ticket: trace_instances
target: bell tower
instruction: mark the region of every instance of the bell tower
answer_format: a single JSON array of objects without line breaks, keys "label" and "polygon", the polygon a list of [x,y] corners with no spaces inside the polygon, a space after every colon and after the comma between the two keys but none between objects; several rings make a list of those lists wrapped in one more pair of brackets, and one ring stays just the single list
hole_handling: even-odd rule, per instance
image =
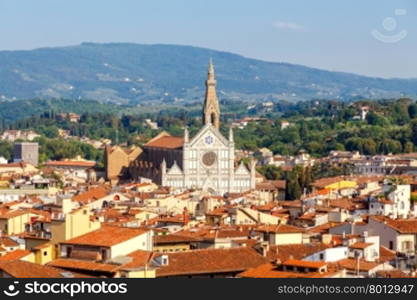
[{"label": "bell tower", "polygon": [[203,112],[203,121],[204,125],[211,124],[219,130],[220,124],[220,110],[216,92],[216,83],[214,67],[211,59],[210,58],[208,72],[208,77],[206,81],[206,91]]}]

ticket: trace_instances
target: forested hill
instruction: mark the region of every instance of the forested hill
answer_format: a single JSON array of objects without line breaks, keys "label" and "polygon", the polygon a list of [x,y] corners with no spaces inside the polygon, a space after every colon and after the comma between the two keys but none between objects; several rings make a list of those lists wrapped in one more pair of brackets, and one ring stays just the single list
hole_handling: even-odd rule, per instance
[{"label": "forested hill", "polygon": [[213,57],[218,77],[219,95],[221,99],[260,101],[276,99],[294,101],[316,99],[340,99],[345,100],[363,98],[397,98],[403,96],[417,97],[417,79],[384,79],[365,77],[347,73],[333,72],[284,63],[274,63],[251,59],[235,54],[188,46],[168,45],[149,45],[118,43],[104,44],[85,43],[76,46],[53,48],[44,48],[27,51],[0,51],[0,101],[35,98],[55,98],[88,99],[126,104],[161,100],[166,103],[174,103],[182,101],[194,101],[202,98],[204,91],[204,83],[208,58]]}]

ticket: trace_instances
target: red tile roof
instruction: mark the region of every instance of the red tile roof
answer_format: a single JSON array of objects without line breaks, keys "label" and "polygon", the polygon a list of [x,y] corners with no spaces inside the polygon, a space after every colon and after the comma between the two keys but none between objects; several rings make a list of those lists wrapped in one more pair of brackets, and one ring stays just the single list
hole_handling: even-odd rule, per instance
[{"label": "red tile roof", "polygon": [[6,261],[19,260],[27,256],[32,253],[28,250],[17,249],[4,255],[0,257],[0,261]]},{"label": "red tile roof", "polygon": [[238,277],[245,278],[320,278],[329,277],[335,274],[331,272],[324,272],[320,273],[316,272],[307,272],[309,273],[304,272],[284,271],[279,271],[275,265],[268,263],[270,264],[264,264],[254,268],[248,270],[239,274]]},{"label": "red tile roof", "polygon": [[2,245],[6,247],[16,247],[20,245],[15,241],[8,237],[0,237],[0,245]]},{"label": "red tile roof", "polygon": [[137,228],[133,228],[110,226],[106,226],[94,231],[66,241],[61,244],[69,244],[86,245],[97,246],[110,247],[126,241],[136,237],[143,234],[149,230],[147,229]]},{"label": "red tile roof", "polygon": [[[356,259],[346,258],[348,259],[343,259],[336,262],[336,263],[339,268],[346,269],[352,271],[358,270],[357,269],[358,265]],[[359,264],[359,270],[367,272],[377,267],[381,263],[373,262],[368,262],[360,259]]]},{"label": "red tile roof", "polygon": [[191,237],[183,236],[174,234],[171,234],[167,235],[158,235],[154,236],[154,243],[157,245],[168,244],[185,243],[189,243],[198,241],[202,240],[202,239]]},{"label": "red tile roof", "polygon": [[279,233],[283,234],[290,233],[303,233],[305,230],[301,228],[290,225],[284,224],[281,224],[277,225],[261,225],[259,226],[255,229],[256,231],[274,233]]},{"label": "red tile roof", "polygon": [[80,202],[86,204],[92,201],[94,201],[104,197],[108,195],[108,190],[104,187],[97,187],[95,188],[91,188],[90,190],[86,191],[74,196],[72,199],[73,201]]},{"label": "red tile roof", "polygon": [[267,258],[271,261],[275,261],[279,259],[281,261],[285,261],[289,259],[298,259],[300,260],[308,256],[326,249],[331,246],[321,243],[315,244],[304,244],[282,245],[278,245],[270,246],[267,252]]},{"label": "red tile roof", "polygon": [[241,272],[250,268],[256,267],[267,262],[267,259],[261,256],[255,251],[246,247],[241,248],[219,249],[211,249],[197,250],[182,252],[162,254],[156,256],[167,255],[169,261],[167,266],[162,266],[157,269],[157,277],[185,275],[204,274],[227,273]]},{"label": "red tile roof", "polygon": [[8,219],[16,217],[30,213],[26,210],[21,209],[15,210],[1,209],[0,212],[0,219]]},{"label": "red tile roof", "polygon": [[147,147],[160,148],[164,148],[173,149],[182,148],[184,143],[184,139],[181,137],[167,136],[163,136],[155,140],[152,140],[143,146]]},{"label": "red tile roof", "polygon": [[307,261],[294,259],[290,259],[285,261],[281,264],[284,266],[290,266],[306,268],[318,269],[323,267],[327,265],[327,263],[319,261],[318,262],[314,261]]},{"label": "red tile roof", "polygon": [[380,222],[386,222],[387,226],[391,227],[391,228],[400,233],[407,234],[416,234],[417,232],[417,219],[413,218],[414,219],[397,219],[395,220],[387,217],[381,216],[373,216],[372,218]]},{"label": "red tile roof", "polygon": [[371,243],[359,242],[357,242],[349,246],[350,248],[357,249],[364,249],[374,244]]},{"label": "red tile roof", "polygon": [[[49,266],[41,265],[23,261],[15,260],[11,261],[0,261],[0,270],[8,274],[12,277],[17,278],[64,278],[69,276],[64,276],[65,271],[60,269]],[[77,278],[84,277],[89,277],[81,274],[71,272],[70,276]]]},{"label": "red tile roof", "polygon": [[46,163],[46,166],[51,167],[93,167],[97,164],[95,162],[89,161],[50,161]]},{"label": "red tile roof", "polygon": [[127,255],[128,257],[132,258],[132,261],[128,263],[121,266],[121,269],[126,270],[133,269],[142,268],[149,264],[150,261],[152,257],[152,252],[140,250],[134,252]]},{"label": "red tile roof", "polygon": [[119,269],[120,265],[113,264],[99,263],[92,261],[73,259],[60,258],[52,261],[47,264],[50,266],[64,269],[75,270],[82,272],[83,271],[103,272],[110,273],[115,273]]}]

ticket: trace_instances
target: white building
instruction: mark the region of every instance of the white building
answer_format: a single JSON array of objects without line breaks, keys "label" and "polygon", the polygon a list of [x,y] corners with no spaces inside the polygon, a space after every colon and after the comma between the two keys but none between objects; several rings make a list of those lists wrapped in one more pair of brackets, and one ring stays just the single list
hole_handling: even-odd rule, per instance
[{"label": "white building", "polygon": [[407,218],[410,213],[410,185],[385,185],[383,189],[383,193],[376,196],[372,196],[370,200],[369,207],[369,215],[379,215],[388,216],[394,218]]}]

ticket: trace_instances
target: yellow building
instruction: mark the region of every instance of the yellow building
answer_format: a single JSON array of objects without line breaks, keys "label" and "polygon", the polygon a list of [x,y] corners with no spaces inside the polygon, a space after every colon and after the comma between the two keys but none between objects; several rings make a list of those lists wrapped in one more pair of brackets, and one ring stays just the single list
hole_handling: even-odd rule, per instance
[{"label": "yellow building", "polygon": [[50,243],[46,243],[37,246],[32,249],[32,251],[34,255],[35,261],[33,261],[37,264],[43,265],[48,263],[52,261],[56,256],[56,249],[54,245]]},{"label": "yellow building", "polygon": [[325,190],[332,191],[336,191],[344,189],[355,188],[357,187],[357,182],[348,178],[341,176],[336,176],[338,177],[323,178],[315,181],[312,185],[313,189],[316,191]]},{"label": "yellow building", "polygon": [[161,253],[173,252],[188,251],[196,248],[196,244],[201,240],[196,238],[187,236],[183,236],[172,234],[160,234],[154,236],[154,240],[153,251]]},{"label": "yellow building", "polygon": [[281,224],[277,225],[261,225],[255,230],[263,234],[263,241],[268,243],[272,245],[282,245],[299,244],[303,244],[303,234],[304,230],[300,228],[293,226],[285,224]]},{"label": "yellow building", "polygon": [[54,245],[76,237],[98,229],[100,228],[100,221],[90,221],[91,214],[86,207],[82,208],[78,209],[64,215],[59,216],[51,218],[51,231],[52,237],[51,241]]},{"label": "yellow building", "polygon": [[31,214],[27,211],[21,210],[13,210],[11,211],[7,211],[1,214],[1,211],[0,214],[0,231],[8,235],[19,234],[24,232],[25,230],[25,225],[29,222]]}]

